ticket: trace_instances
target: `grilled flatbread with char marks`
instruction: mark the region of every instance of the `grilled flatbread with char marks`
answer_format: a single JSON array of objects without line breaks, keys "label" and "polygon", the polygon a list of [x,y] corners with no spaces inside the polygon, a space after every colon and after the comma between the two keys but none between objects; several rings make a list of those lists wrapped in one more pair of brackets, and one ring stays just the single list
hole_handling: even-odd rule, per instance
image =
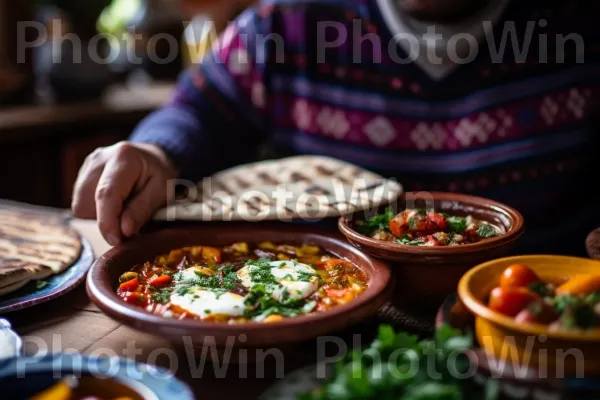
[{"label": "grilled flatbread with char marks", "polygon": [[1,208],[0,213],[0,295],[8,294],[21,288],[30,281],[43,279],[62,272],[76,261],[81,251],[81,243],[77,234],[70,228],[66,226],[63,218],[36,212],[31,212],[10,208]]}]

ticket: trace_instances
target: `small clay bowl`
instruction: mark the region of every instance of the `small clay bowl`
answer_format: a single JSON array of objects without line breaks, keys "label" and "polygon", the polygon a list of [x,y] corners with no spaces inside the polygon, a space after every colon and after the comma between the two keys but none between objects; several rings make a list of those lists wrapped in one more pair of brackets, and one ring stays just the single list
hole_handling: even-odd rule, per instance
[{"label": "small clay bowl", "polygon": [[475,218],[504,228],[506,233],[501,236],[484,240],[479,243],[448,247],[432,247],[412,246],[372,239],[357,232],[354,228],[354,222],[365,220],[384,211],[386,207],[382,207],[374,212],[363,211],[339,218],[338,228],[355,247],[377,258],[392,261],[390,265],[397,282],[393,297],[393,302],[404,310],[419,313],[436,312],[439,306],[449,294],[455,291],[459,280],[464,273],[474,266],[488,260],[508,255],[524,231],[524,221],[520,213],[511,207],[488,199],[459,194],[430,192],[424,193],[412,193],[408,192],[390,207],[396,212],[409,208],[425,208],[458,216],[471,215]]},{"label": "small clay bowl", "polygon": [[[224,224],[206,224],[161,230],[142,236],[111,249],[97,260],[90,270],[87,282],[88,293],[93,302],[106,314],[116,320],[135,329],[163,337],[177,344],[190,344],[198,350],[205,343],[215,345],[221,349],[228,347],[265,348],[289,345],[346,328],[373,314],[389,299],[393,285],[393,280],[388,266],[368,256],[350,245],[334,233],[315,231],[312,227],[293,224],[228,223]],[[351,302],[327,311],[283,320],[279,322],[266,323],[229,324],[204,322],[197,320],[181,320],[165,318],[147,313],[143,309],[127,304],[115,293],[119,276],[137,264],[152,260],[155,256],[167,253],[173,249],[194,245],[222,246],[242,241],[253,243],[268,241],[280,243],[316,245],[337,256],[348,260],[360,268],[368,275],[369,283],[365,292]]]},{"label": "small clay bowl", "polygon": [[498,286],[502,272],[510,265],[515,264],[526,265],[538,274],[543,281],[559,284],[576,275],[597,273],[600,269],[600,261],[574,257],[538,255],[503,258],[484,263],[467,272],[459,282],[458,293],[461,302],[475,317],[475,332],[480,346],[495,357],[502,359],[507,356],[512,364],[543,368],[544,370],[562,372],[566,375],[575,375],[582,372],[586,376],[600,376],[600,330],[578,331],[550,331],[546,325],[530,323],[526,324],[518,324],[514,319],[489,309],[486,304],[487,298],[494,287]]}]

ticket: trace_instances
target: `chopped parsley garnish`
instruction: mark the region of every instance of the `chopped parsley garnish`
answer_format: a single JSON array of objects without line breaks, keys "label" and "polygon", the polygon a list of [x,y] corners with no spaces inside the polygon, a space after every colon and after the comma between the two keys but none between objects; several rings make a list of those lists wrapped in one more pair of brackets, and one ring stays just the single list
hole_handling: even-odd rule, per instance
[{"label": "chopped parsley garnish", "polygon": [[587,329],[593,327],[598,322],[598,317],[595,313],[592,307],[586,304],[579,304],[577,305],[569,305],[565,310],[560,319],[560,322],[563,328],[569,329],[576,328]]},{"label": "chopped parsley garnish", "polygon": [[551,293],[547,285],[543,282],[536,282],[529,285],[529,290],[543,297],[549,296]]},{"label": "chopped parsley garnish", "polygon": [[418,215],[425,216],[427,215],[427,213],[425,209],[417,209],[416,212]]},{"label": "chopped parsley garnish", "polygon": [[400,244],[413,246],[417,246],[421,245],[425,243],[422,239],[414,239],[414,240],[406,235],[405,234],[402,238],[398,239],[395,240],[395,242]]},{"label": "chopped parsley garnish", "polygon": [[172,289],[170,288],[162,288],[154,291],[151,295],[151,297],[152,301],[157,303],[164,304],[169,302],[172,293]]},{"label": "chopped parsley garnish", "polygon": [[260,259],[255,261],[253,260],[246,263],[249,267],[249,273],[251,278],[254,283],[267,284],[279,284],[276,278],[271,271],[273,267],[271,265],[269,260],[265,259]]},{"label": "chopped parsley garnish", "polygon": [[304,282],[308,282],[314,277],[318,277],[318,275],[317,274],[306,271],[305,271],[299,270],[301,271],[297,271],[297,280],[300,281]]},{"label": "chopped parsley garnish", "polygon": [[553,307],[558,314],[562,314],[567,308],[572,307],[576,307],[582,303],[582,299],[579,297],[571,295],[559,295],[553,299]]},{"label": "chopped parsley garnish", "polygon": [[376,215],[372,218],[362,222],[356,226],[357,231],[362,234],[367,236],[371,236],[374,232],[380,230],[389,231],[389,222],[395,217],[395,213],[393,212],[391,208],[387,208],[384,213]]},{"label": "chopped parsley garnish", "polygon": [[205,314],[211,314],[211,310],[210,309],[206,309],[204,310]]},{"label": "chopped parsley garnish", "polygon": [[585,302],[588,304],[592,305],[592,306],[597,304],[600,303],[600,292],[595,292],[590,294],[585,297]]},{"label": "chopped parsley garnish", "polygon": [[477,232],[478,236],[485,238],[490,238],[496,236],[496,231],[494,227],[492,225],[485,223],[478,228]]},{"label": "chopped parsley garnish", "polygon": [[195,276],[191,279],[186,279],[182,272],[179,272],[174,275],[175,286],[173,290],[175,293],[182,296],[198,288],[211,291],[216,292],[218,297],[227,291],[234,290],[241,281],[231,267],[227,266],[222,268],[216,273],[212,275],[205,275],[198,271],[195,271]]},{"label": "chopped parsley garnish", "polygon": [[414,230],[418,229],[417,228],[417,223],[418,225],[419,219],[414,217],[413,217],[408,220],[409,229]]},{"label": "chopped parsley garnish", "polygon": [[451,231],[455,233],[463,233],[467,228],[466,218],[462,217],[454,216],[448,216],[447,218],[446,216],[446,221],[450,230]]}]

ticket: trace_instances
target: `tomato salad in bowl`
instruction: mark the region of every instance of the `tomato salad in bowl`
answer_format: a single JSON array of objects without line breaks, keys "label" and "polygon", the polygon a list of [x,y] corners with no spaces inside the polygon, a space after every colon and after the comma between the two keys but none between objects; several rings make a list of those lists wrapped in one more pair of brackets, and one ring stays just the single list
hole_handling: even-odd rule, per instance
[{"label": "tomato salad in bowl", "polygon": [[549,331],[582,331],[600,328],[600,274],[582,274],[574,276],[566,280],[544,281],[528,266],[520,264],[509,265],[503,272],[499,284],[490,293],[487,305],[491,310],[513,318],[518,324],[538,324],[547,325]]},{"label": "tomato salad in bowl", "polygon": [[464,216],[450,215],[445,212],[428,211],[424,209],[407,209],[396,214],[389,208],[384,212],[364,221],[357,221],[355,227],[358,232],[374,239],[398,243],[403,245],[436,247],[441,246],[455,246],[476,243],[483,240],[499,236],[506,233],[503,228],[475,218],[471,215]]},{"label": "tomato salad in bowl", "polygon": [[294,245],[269,242],[254,244],[240,242],[218,247],[202,246],[183,247],[139,265],[121,275],[117,292],[124,301],[140,307],[153,314],[176,319],[199,319],[206,322],[236,323],[259,322],[275,322],[305,314],[324,311],[349,302],[364,292],[368,284],[368,277],[357,267],[350,262],[333,256],[316,245]]},{"label": "tomato salad in bowl", "polygon": [[[394,202],[374,210],[360,211],[341,217],[338,221],[339,230],[353,246],[376,258],[392,262],[391,266],[401,279],[397,279],[396,289],[392,301],[405,310],[408,303],[415,314],[433,313],[450,293],[454,292],[461,276],[473,266],[491,259],[503,257],[511,253],[524,231],[524,219],[517,210],[496,201],[462,194],[434,192],[423,193],[407,192]],[[414,302],[414,298],[419,298],[419,302]]]}]

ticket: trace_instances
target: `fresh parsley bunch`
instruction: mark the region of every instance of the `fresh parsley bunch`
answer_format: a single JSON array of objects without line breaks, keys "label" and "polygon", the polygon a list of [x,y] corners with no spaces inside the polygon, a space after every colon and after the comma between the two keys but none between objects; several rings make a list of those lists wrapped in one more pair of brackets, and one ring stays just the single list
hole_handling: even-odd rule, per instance
[{"label": "fresh parsley bunch", "polygon": [[465,334],[446,325],[437,329],[435,337],[429,340],[419,340],[417,336],[402,332],[396,333],[389,325],[381,325],[377,339],[367,348],[360,351],[354,351],[337,365],[335,376],[324,385],[316,390],[301,396],[299,400],[364,400],[369,399],[388,400],[461,400],[465,399],[492,400],[497,399],[497,386],[493,383],[483,390],[477,388],[467,380],[461,380],[456,377],[465,376],[470,369],[470,362],[464,351],[472,346],[474,337],[469,333]]}]

